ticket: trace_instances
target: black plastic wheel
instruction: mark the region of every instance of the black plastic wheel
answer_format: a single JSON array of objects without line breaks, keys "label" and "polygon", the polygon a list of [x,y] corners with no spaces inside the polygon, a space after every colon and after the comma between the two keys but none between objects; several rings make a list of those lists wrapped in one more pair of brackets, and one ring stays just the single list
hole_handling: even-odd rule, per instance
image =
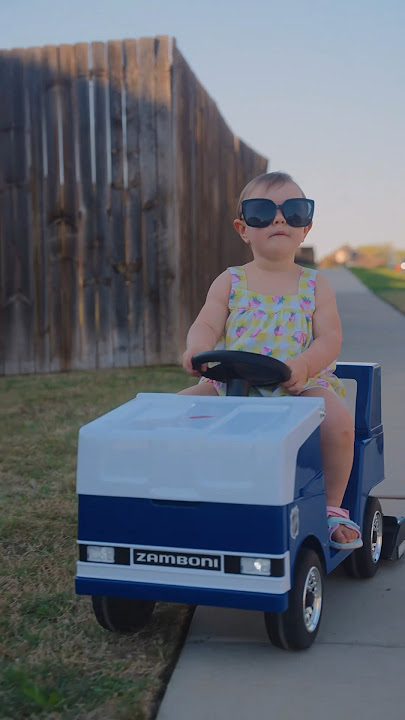
[{"label": "black plastic wheel", "polygon": [[377,498],[370,496],[367,501],[362,532],[363,538],[363,547],[353,551],[344,562],[344,566],[347,573],[350,577],[366,579],[373,577],[377,571],[381,556],[383,536],[383,515],[380,503]]},{"label": "black plastic wheel", "polygon": [[275,613],[265,612],[265,622],[267,633],[272,644],[282,649],[301,650],[309,648],[316,638],[319,628],[322,614],[323,602],[323,590],[324,570],[319,557],[315,551],[304,547],[299,552],[296,560],[293,584],[289,594],[289,607],[284,613]]},{"label": "black plastic wheel", "polygon": [[151,617],[155,606],[155,601],[131,598],[124,598],[104,596],[92,596],[93,611],[97,620],[102,627],[112,632],[129,633],[133,633],[139,630],[147,624]]}]

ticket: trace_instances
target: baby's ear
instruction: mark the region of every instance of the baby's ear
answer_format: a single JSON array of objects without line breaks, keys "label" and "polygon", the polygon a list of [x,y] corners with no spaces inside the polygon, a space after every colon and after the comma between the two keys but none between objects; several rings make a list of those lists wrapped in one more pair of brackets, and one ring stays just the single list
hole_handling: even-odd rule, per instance
[{"label": "baby's ear", "polygon": [[311,222],[308,226],[304,228],[304,240],[306,236],[312,227],[313,226],[313,222]]},{"label": "baby's ear", "polygon": [[242,220],[238,219],[234,219],[234,227],[236,231],[241,237],[244,241],[244,242],[248,242],[248,240],[246,234],[246,223]]}]

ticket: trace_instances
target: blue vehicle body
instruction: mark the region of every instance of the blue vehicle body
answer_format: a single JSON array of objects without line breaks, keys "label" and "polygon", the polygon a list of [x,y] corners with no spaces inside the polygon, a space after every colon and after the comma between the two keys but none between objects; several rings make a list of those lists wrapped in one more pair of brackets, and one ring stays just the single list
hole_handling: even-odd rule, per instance
[{"label": "blue vehicle body", "polygon": [[[320,558],[326,572],[330,572],[348,556],[348,551],[335,551],[329,547],[325,497],[318,425],[299,449],[296,462],[294,496],[290,503],[273,505],[222,501],[216,502],[185,499],[113,496],[84,492],[78,483],[79,501],[79,560],[76,581],[76,593],[85,595],[134,598],[284,612],[287,608],[297,554],[303,546],[314,549]],[[357,383],[354,462],[343,504],[350,512],[350,517],[362,527],[366,503],[371,490],[384,479],[383,434],[381,419],[381,367],[377,364],[338,363],[336,374],[343,379],[354,379]],[[271,579],[275,592],[261,591],[265,578],[245,578],[243,584],[237,585],[241,556],[270,559],[271,563]],[[87,558],[88,545],[114,547],[114,565],[121,569],[115,574],[109,571],[111,563],[90,563]],[[153,565],[151,574],[138,577],[135,570],[145,561]],[[204,569],[197,586],[193,581],[193,564]],[[176,573],[176,582],[170,583],[170,571]],[[222,585],[215,582],[219,575],[224,579]],[[237,578],[226,587],[225,579]],[[160,579],[159,571],[164,572],[164,582]]]}]

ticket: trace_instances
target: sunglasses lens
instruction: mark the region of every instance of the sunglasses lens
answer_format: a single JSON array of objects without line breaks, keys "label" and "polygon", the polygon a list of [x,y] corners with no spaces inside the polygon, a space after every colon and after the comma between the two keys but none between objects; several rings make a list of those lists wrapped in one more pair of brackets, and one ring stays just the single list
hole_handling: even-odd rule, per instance
[{"label": "sunglasses lens", "polygon": [[303,198],[299,198],[295,199],[291,199],[284,202],[282,210],[286,221],[291,227],[306,227],[311,223],[313,215],[314,205],[313,201]]},{"label": "sunglasses lens", "polygon": [[242,202],[242,211],[246,224],[251,227],[262,228],[269,226],[273,221],[276,215],[276,206],[270,199],[250,199]]}]

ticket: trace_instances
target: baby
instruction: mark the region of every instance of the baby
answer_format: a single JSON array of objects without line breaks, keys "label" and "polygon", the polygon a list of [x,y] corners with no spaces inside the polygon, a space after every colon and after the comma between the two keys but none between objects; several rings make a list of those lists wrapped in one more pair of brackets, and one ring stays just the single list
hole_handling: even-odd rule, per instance
[{"label": "baby", "polygon": [[[343,402],[345,388],[334,374],[335,362],[341,348],[342,332],[334,294],[326,278],[315,270],[302,268],[295,263],[295,253],[312,227],[314,202],[308,199],[289,174],[274,172],[257,176],[247,184],[240,196],[234,227],[244,242],[252,248],[253,260],[242,266],[228,268],[214,280],[208,292],[205,304],[188,332],[187,347],[183,357],[183,368],[192,375],[200,375],[192,369],[191,359],[193,355],[216,348],[261,353],[285,362],[291,370],[291,378],[275,390],[255,388],[261,395],[301,395],[324,398],[326,415],[320,427],[322,460],[324,472],[330,542],[331,546],[340,549],[351,549],[362,545],[359,527],[349,519],[349,514],[341,505],[353,463],[354,429],[351,413]],[[211,395],[226,395],[226,386],[203,377],[197,385],[182,391],[182,394]]]}]

